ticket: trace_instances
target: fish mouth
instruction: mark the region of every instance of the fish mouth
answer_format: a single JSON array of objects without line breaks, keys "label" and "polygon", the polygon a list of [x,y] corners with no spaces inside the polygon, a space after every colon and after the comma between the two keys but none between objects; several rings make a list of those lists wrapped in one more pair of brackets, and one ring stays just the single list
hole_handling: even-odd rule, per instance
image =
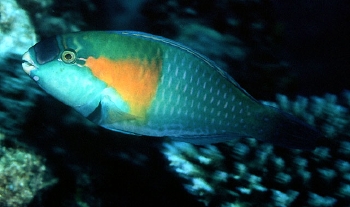
[{"label": "fish mouth", "polygon": [[22,67],[25,72],[29,75],[32,70],[37,69],[37,67],[34,63],[30,56],[29,52],[28,51],[23,55],[22,59],[24,62],[22,63]]}]

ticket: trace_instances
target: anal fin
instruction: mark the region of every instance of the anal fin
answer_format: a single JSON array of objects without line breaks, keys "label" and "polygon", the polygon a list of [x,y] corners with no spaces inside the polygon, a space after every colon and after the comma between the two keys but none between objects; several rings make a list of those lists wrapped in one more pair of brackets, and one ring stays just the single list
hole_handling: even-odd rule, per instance
[{"label": "anal fin", "polygon": [[241,138],[245,138],[250,137],[241,134],[235,133],[231,133],[227,134],[218,134],[198,135],[192,135],[172,136],[166,136],[173,141],[176,141],[185,142],[197,145],[203,145],[217,143],[235,140],[237,140]]}]

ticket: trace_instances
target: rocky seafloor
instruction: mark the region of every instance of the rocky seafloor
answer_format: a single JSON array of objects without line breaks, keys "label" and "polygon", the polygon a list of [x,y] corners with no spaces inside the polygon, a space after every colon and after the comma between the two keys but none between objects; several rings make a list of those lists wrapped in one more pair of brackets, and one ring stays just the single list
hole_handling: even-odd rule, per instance
[{"label": "rocky seafloor", "polygon": [[[350,34],[346,29],[349,23],[350,5],[345,1],[339,1],[336,7],[331,1],[296,3],[278,3],[271,1],[195,1],[167,0],[107,1],[79,0],[72,1],[0,0],[0,206],[221,206],[350,206],[350,87],[344,71],[349,70],[350,48],[345,37]],[[21,55],[38,40],[60,33],[84,30],[131,30],[144,31],[174,39],[191,47],[209,57],[235,78],[249,93],[266,104],[275,106],[293,114],[314,126],[328,138],[313,151],[292,150],[278,147],[252,139],[245,139],[211,145],[199,146],[178,142],[171,142],[150,137],[134,137],[101,129],[43,92],[21,69]]]}]

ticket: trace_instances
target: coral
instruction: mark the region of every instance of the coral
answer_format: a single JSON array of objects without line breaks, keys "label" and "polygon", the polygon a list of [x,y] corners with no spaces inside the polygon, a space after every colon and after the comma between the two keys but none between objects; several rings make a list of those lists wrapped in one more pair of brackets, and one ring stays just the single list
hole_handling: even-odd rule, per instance
[{"label": "coral", "polygon": [[[46,38],[55,35],[70,32],[79,31],[83,29],[87,25],[84,20],[84,18],[88,18],[93,19],[94,15],[95,5],[89,0],[60,1],[48,0],[18,0],[18,4],[27,11],[33,23],[36,30],[40,37]],[[84,17],[85,14],[88,17]]]},{"label": "coral", "polygon": [[[206,203],[209,201],[205,198],[211,197],[215,193],[217,189],[215,189],[217,183],[225,182],[227,178],[227,174],[219,168],[215,170],[216,165],[217,167],[223,166],[222,160],[224,159],[222,155],[215,146],[211,145],[201,148],[197,148],[190,144],[182,142],[173,142],[164,144],[164,148],[163,152],[167,157],[170,163],[170,166],[174,167],[175,170],[178,174],[187,179],[188,182],[184,184],[186,189],[191,193],[195,195],[199,196],[200,200]],[[208,173],[207,167],[213,168]]]},{"label": "coral", "polygon": [[25,122],[24,118],[31,106],[34,106],[35,97],[39,94],[39,90],[34,87],[30,89],[29,85],[32,85],[30,78],[26,77],[21,68],[20,62],[20,58],[23,53],[36,42],[36,35],[28,17],[25,11],[19,8],[15,0],[2,0],[0,3],[0,86],[1,84],[0,93],[0,131],[8,136],[11,135],[17,135],[21,130],[19,126]]},{"label": "coral", "polygon": [[6,57],[10,56],[14,54],[21,55],[30,47],[36,42],[36,35],[28,17],[26,13],[23,9],[19,8],[15,0],[1,0],[0,5],[0,62]]},{"label": "coral", "polygon": [[1,0],[0,5],[0,100],[0,172],[0,206],[24,206],[29,203],[39,190],[46,186],[44,177],[48,174],[41,157],[22,149],[13,149],[2,146],[2,142],[5,138],[11,142],[16,142],[16,138],[22,131],[21,126],[26,120],[25,118],[27,113],[35,104],[35,99],[41,92],[34,85],[31,79],[24,74],[21,65],[20,58],[23,53],[36,42],[36,35],[28,17],[25,11],[18,6],[15,0]]},{"label": "coral", "polygon": [[[29,203],[39,190],[43,188],[49,184],[47,179],[48,177],[48,173],[44,164],[43,163],[43,159],[39,156],[21,149],[16,149],[6,148],[0,145],[0,200],[0,206],[9,207],[13,207],[24,206]],[[4,135],[0,135],[1,137],[0,144],[2,139],[4,139]]]},{"label": "coral", "polygon": [[21,130],[20,126],[26,121],[25,116],[27,113],[35,104],[34,102],[38,94],[41,94],[40,90],[33,84],[31,79],[24,74],[22,69],[20,59],[23,53],[36,42],[36,35],[33,27],[26,13],[23,9],[19,8],[15,0],[2,0],[0,3],[0,86],[1,84],[0,93],[0,131],[10,137],[10,135],[14,137],[19,134]]},{"label": "coral", "polygon": [[299,96],[294,102],[289,100],[286,96],[282,95],[277,95],[277,104],[281,109],[286,111],[292,113],[298,117],[306,121],[310,124],[318,127],[323,133],[326,137],[333,138],[341,136],[350,136],[350,113],[349,109],[350,105],[349,100],[350,95],[350,91],[344,91],[341,97],[341,100],[339,101],[337,96],[332,94],[327,94],[322,97],[312,96],[314,97],[308,98]]},{"label": "coral", "polygon": [[350,121],[349,110],[350,106],[349,101],[350,91],[345,91],[339,99],[336,95],[327,94],[323,97],[299,97],[294,101],[289,100],[286,96],[277,95],[277,102],[263,102],[266,104],[276,106],[294,114],[322,131],[327,137],[326,144],[322,143],[313,152],[306,152],[281,148],[252,139],[245,139],[213,145],[201,146],[196,146],[184,143],[170,142],[164,144],[163,153],[168,160],[171,169],[183,178],[185,188],[207,206],[237,206],[246,204],[252,206],[342,206],[350,200],[350,144],[349,137]]}]

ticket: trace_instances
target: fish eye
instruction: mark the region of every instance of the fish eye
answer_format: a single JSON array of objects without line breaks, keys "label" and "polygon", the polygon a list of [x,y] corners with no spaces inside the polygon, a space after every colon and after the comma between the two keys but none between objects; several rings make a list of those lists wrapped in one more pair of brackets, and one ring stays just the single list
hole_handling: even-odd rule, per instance
[{"label": "fish eye", "polygon": [[70,64],[75,62],[76,60],[76,54],[74,50],[66,50],[62,52],[61,57],[62,61],[65,63],[66,63]]}]

